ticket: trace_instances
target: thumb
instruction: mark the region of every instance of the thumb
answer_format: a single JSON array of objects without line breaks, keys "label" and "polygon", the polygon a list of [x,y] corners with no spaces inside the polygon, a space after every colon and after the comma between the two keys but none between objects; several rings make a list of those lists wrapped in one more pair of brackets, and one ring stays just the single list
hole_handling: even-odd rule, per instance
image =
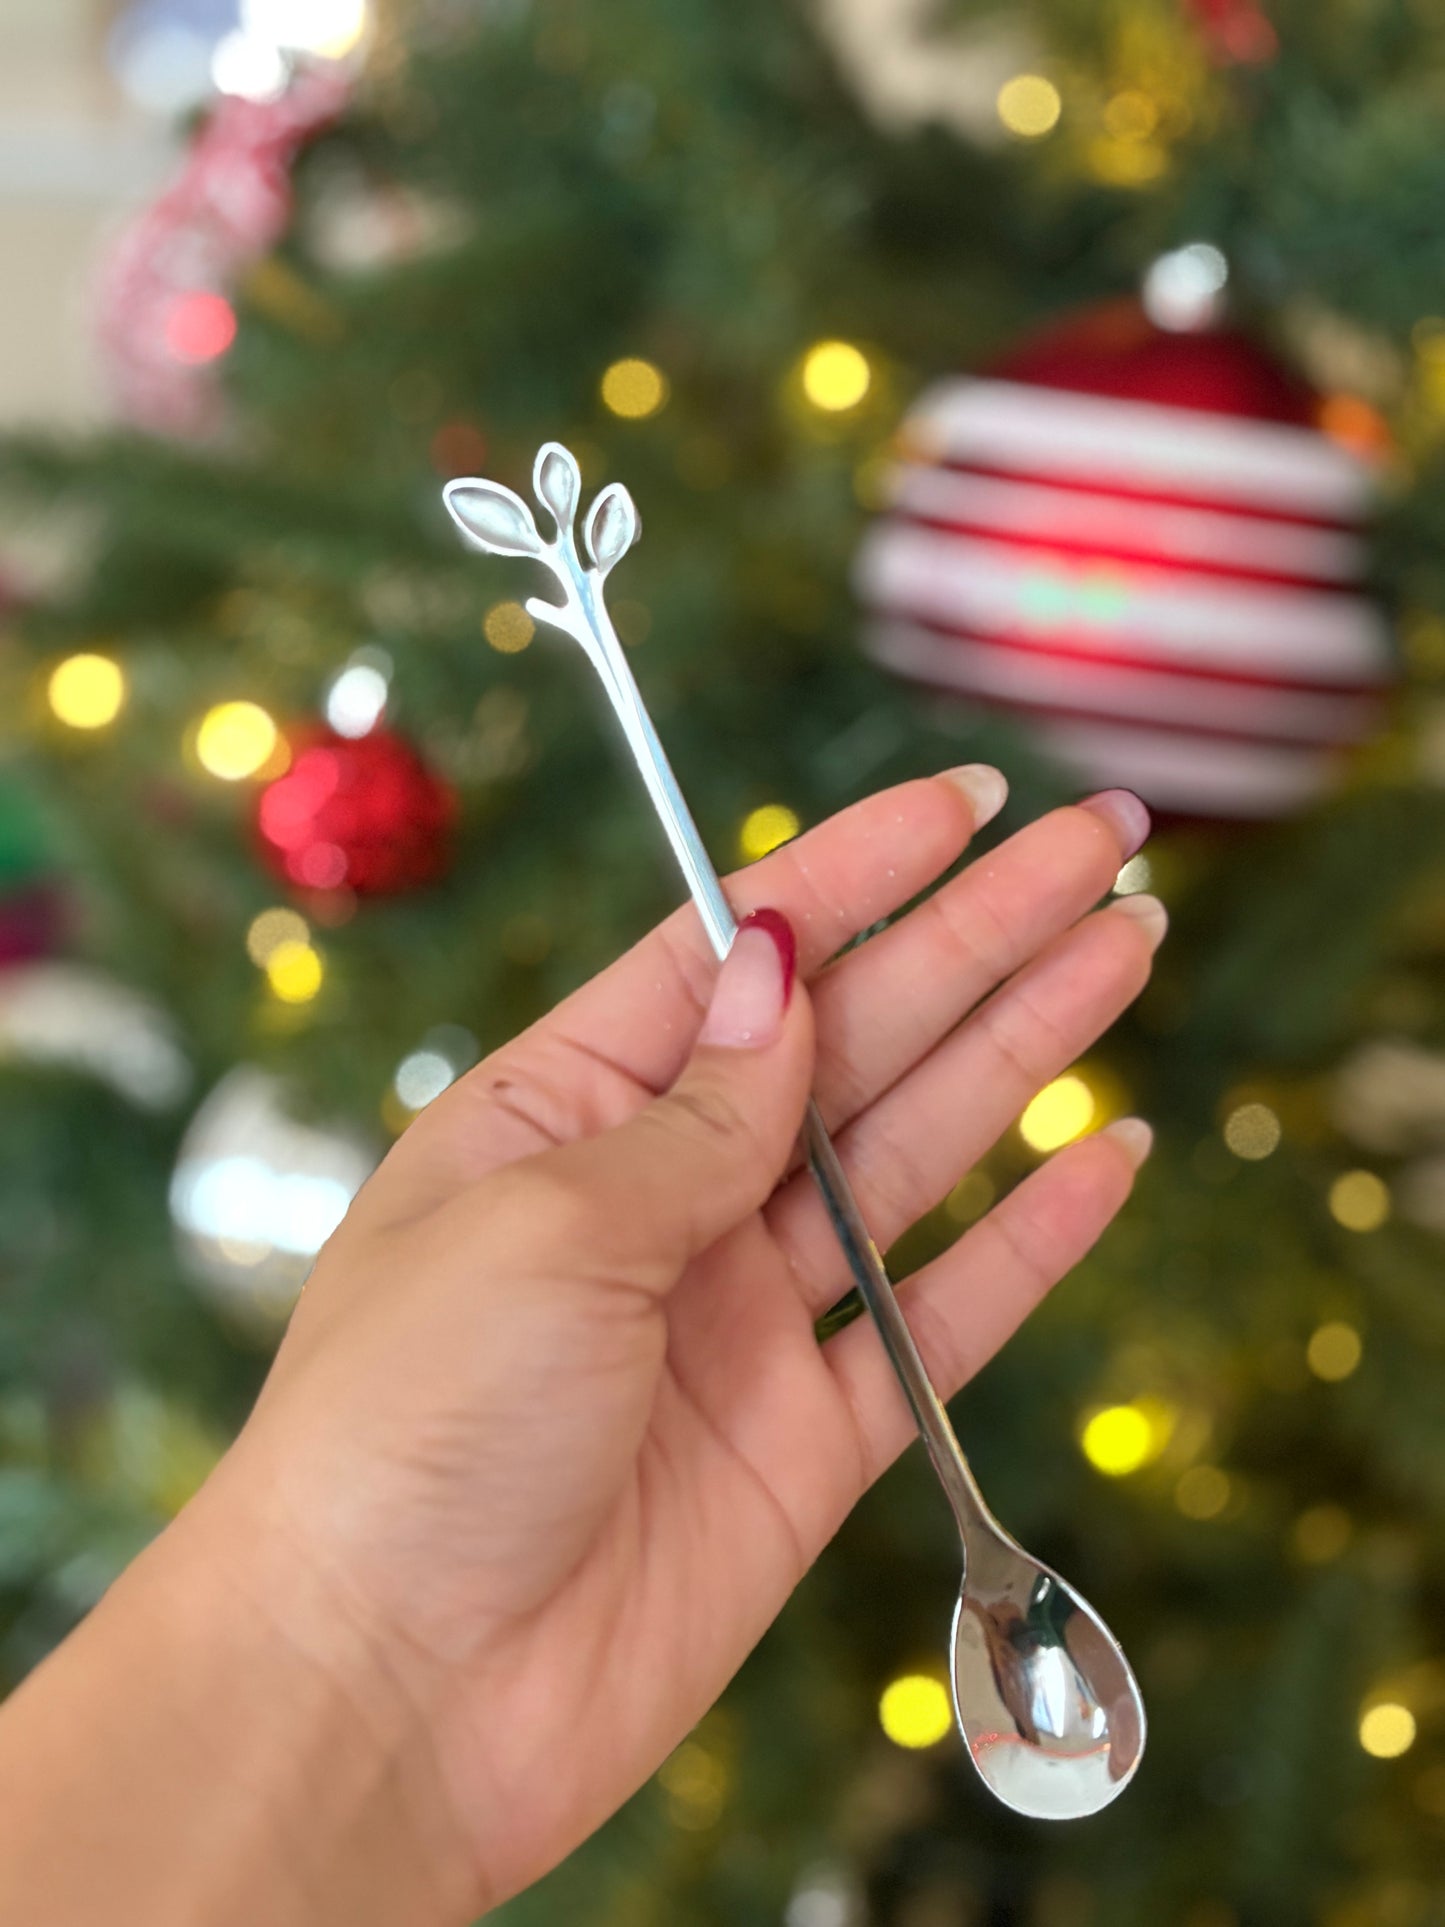
[{"label": "thumb", "polygon": [[599,1250],[608,1268],[660,1292],[670,1288],[681,1268],[763,1204],[791,1162],[809,1091],[813,1064],[813,1018],[806,993],[796,984],[796,938],[782,912],[761,908],[745,918],[718,973],[692,1056],[675,1083],[625,1124],[552,1154],[566,1167],[567,1186],[579,1185],[595,1213]]}]

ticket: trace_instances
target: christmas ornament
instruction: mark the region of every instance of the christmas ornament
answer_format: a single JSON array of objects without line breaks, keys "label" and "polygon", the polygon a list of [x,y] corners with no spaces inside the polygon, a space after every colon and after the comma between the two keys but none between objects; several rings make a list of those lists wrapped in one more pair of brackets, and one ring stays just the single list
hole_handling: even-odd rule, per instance
[{"label": "christmas ornament", "polygon": [[170,1189],[170,1210],[187,1263],[202,1290],[230,1312],[252,1322],[267,1323],[284,1317],[293,1305],[312,1263],[377,1161],[372,1145],[345,1131],[298,1123],[287,1111],[285,1084],[256,1066],[239,1066],[227,1074],[199,1107],[184,1135]]},{"label": "christmas ornament", "polygon": [[456,812],[455,792],[424,764],[414,749],[398,735],[378,726],[356,737],[325,726],[292,740],[292,760],[287,770],[264,787],[258,799],[256,825],[260,850],[269,867],[291,885],[314,890],[349,889],[364,895],[390,895],[435,881],[450,861],[449,834]]},{"label": "christmas ornament", "polygon": [[50,1066],[96,1078],[142,1109],[165,1111],[180,1101],[190,1083],[191,1069],[166,1015],[142,995],[89,966],[68,962],[39,962],[0,971],[0,1060],[10,1058],[34,1066]]},{"label": "christmas ornament", "polygon": [[117,405],[128,420],[152,432],[194,437],[216,428],[221,418],[221,395],[213,371],[234,337],[236,322],[230,297],[242,270],[274,244],[287,226],[292,206],[290,168],[299,147],[338,116],[350,92],[345,70],[329,65],[302,69],[279,99],[266,101],[226,95],[217,102],[190,148],[178,179],[122,233],[102,265],[98,303],[100,344]]},{"label": "christmas ornament", "polygon": [[[1142,1755],[1145,1730],[1143,1703],[1126,1659],[1098,1615],[1059,1576],[1030,1557],[998,1524],[983,1500],[944,1407],[935,1391],[815,1103],[809,1102],[802,1131],[809,1162],[855,1282],[909,1403],[951,1507],[962,1543],[964,1570],[951,1636],[953,1708],[971,1758],[984,1783],[1003,1803],[1030,1817],[1060,1819],[1086,1816],[1113,1801],[1132,1778]],[[526,501],[490,480],[458,479],[447,484],[443,496],[463,538],[489,554],[534,559],[551,573],[564,599],[530,598],[524,606],[534,621],[565,633],[582,648],[600,676],[718,957],[726,958],[738,929],[736,922],[650,718],[605,604],[605,579],[641,534],[638,514],[625,486],[613,483],[597,494],[581,529],[590,567],[580,558],[575,527],[582,492],[579,466],[566,448],[549,442],[537,453],[533,491],[557,528],[555,540],[544,538]]]},{"label": "christmas ornament", "polygon": [[1215,817],[1273,817],[1311,802],[1332,782],[1343,752],[1376,729],[1391,660],[1385,620],[1361,591],[1371,470],[1313,427],[1314,396],[1248,340],[1226,329],[1183,334],[1156,327],[1133,301],[1094,310],[1036,338],[986,378],[947,379],[926,393],[905,425],[889,511],[865,536],[855,584],[869,612],[864,646],[883,665],[912,680],[1019,716],[1082,782],[1131,787],[1158,809]]}]

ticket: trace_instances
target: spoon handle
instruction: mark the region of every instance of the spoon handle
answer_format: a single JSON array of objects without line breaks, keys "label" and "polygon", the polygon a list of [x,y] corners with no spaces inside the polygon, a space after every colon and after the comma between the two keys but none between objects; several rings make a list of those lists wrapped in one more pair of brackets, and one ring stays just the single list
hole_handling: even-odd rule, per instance
[{"label": "spoon handle", "polygon": [[[809,1165],[862,1300],[873,1320],[952,1509],[961,1535],[988,1512],[945,1408],[930,1379],[881,1256],[871,1236],[815,1101],[809,1098],[802,1135]],[[622,650],[608,649],[610,675],[604,679],[630,747],[719,959],[727,957],[738,926]]]}]

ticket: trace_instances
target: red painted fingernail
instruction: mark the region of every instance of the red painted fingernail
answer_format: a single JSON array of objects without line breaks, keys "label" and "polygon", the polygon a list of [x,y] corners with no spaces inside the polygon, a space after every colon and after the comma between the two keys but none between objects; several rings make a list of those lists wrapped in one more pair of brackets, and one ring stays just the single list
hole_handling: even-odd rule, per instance
[{"label": "red painted fingernail", "polygon": [[746,916],[739,925],[740,930],[755,928],[765,931],[777,948],[782,972],[782,1008],[787,1010],[796,976],[797,962],[797,939],[791,923],[783,913],[774,908],[764,907],[755,910]]},{"label": "red painted fingernail", "polygon": [[1081,800],[1079,807],[1090,811],[1105,821],[1120,839],[1124,860],[1132,857],[1143,845],[1151,832],[1152,820],[1148,808],[1137,794],[1125,788],[1113,788],[1092,795]]},{"label": "red painted fingernail", "polygon": [[700,1044],[732,1048],[763,1049],[775,1043],[781,1032],[796,972],[796,941],[790,922],[777,910],[761,909],[744,918],[719,973],[699,1037]]}]

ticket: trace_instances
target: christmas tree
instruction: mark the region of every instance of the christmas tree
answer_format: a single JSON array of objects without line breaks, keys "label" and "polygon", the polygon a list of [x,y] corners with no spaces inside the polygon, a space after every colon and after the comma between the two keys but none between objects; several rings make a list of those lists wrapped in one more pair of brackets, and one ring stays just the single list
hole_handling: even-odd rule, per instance
[{"label": "christmas tree", "polygon": [[[1180,407],[1210,412],[1178,311],[1222,300],[1278,384],[1232,410],[1247,455],[1254,424],[1369,459],[1380,504],[1367,567],[1401,646],[1389,712],[1312,708],[1355,754],[1232,824],[1217,783],[1190,798],[1176,732],[1160,724],[1162,828],[1118,887],[1159,889],[1174,925],[1146,999],[894,1253],[896,1275],[955,1235],[1048,1150],[1128,1107],[1154,1122],[1160,1143],[1122,1222],[955,1406],[959,1430],[1001,1518],[1100,1607],[1135,1661],[1153,1718],[1149,1757],[1129,1794],[1093,1822],[1047,1830],[989,1805],[950,1731],[942,1667],[957,1557],[945,1510],[917,1452],[865,1502],[718,1708],[619,1817],[506,1919],[856,1927],[1445,1924],[1445,1325],[1437,1286],[1445,1215],[1444,765],[1445,515],[1435,483],[1445,414],[1445,191],[1432,8],[1238,0],[1041,0],[1024,15],[957,3],[888,57],[845,8],[829,29],[792,3],[419,4],[379,18],[360,56],[275,79],[251,66],[198,129],[183,179],[117,256],[102,324],[134,426],[79,444],[14,439],[0,450],[6,517],[67,530],[76,561],[62,585],[7,616],[0,872],[0,1681],[32,1665],[196,1486],[245,1414],[308,1259],[381,1149],[445,1083],[616,954],[678,900],[679,887],[583,664],[533,631],[515,566],[463,554],[440,504],[445,478],[484,473],[524,490],[538,443],[565,440],[592,486],[625,479],[648,525],[613,590],[617,623],[719,868],[750,859],[864,791],[964,760],[998,760],[1014,784],[1001,834],[1082,786],[1052,716],[918,688],[939,679],[858,638],[889,476],[907,406],[931,384],[990,364],[1044,396],[1021,430],[1047,451],[1065,392],[1110,392],[1078,371],[1103,341],[1133,371],[1124,404],[1162,400],[1136,355],[1160,356]],[[1254,770],[1306,767],[1250,702],[1340,698],[1317,582],[1291,678],[1234,675]],[[1034,529],[1036,628],[1133,622],[1132,587]],[[1258,492],[1257,519],[1354,540],[1338,514]],[[1318,571],[1249,562],[1229,566],[1287,589]],[[1149,325],[1119,306],[1153,269]],[[1060,320],[1045,362],[1007,358]],[[1327,592],[1361,603],[1348,559]]]}]

